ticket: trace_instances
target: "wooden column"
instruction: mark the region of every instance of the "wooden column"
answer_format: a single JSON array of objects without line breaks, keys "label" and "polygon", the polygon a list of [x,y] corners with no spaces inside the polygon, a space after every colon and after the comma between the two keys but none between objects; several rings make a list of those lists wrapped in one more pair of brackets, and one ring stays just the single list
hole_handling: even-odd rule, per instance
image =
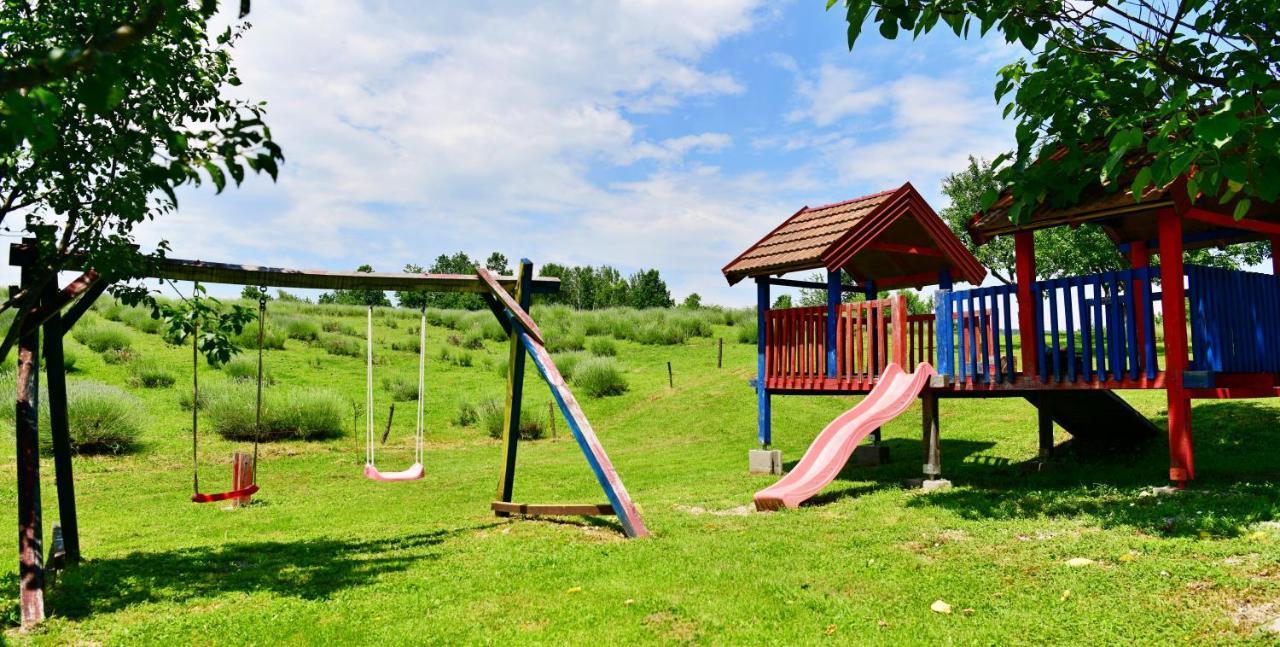
[{"label": "wooden column", "polygon": [[[16,446],[17,500],[19,540],[20,617],[24,627],[44,621],[44,579],[41,500],[40,496],[38,427],[39,413],[38,389],[39,377],[39,328],[33,327],[18,339],[18,362],[16,376]],[[33,268],[24,265],[20,273],[23,289],[31,289],[34,285]]]},{"label": "wooden column", "polygon": [[953,286],[953,279],[950,270],[940,270],[938,278],[938,286],[940,290],[952,290]]},{"label": "wooden column", "polygon": [[940,446],[939,399],[935,391],[927,388],[921,396],[922,407],[923,443],[924,457],[923,471],[926,478],[931,479],[936,479],[941,476],[940,455]]},{"label": "wooden column", "polygon": [[[869,340],[869,359],[867,363],[868,371],[873,377],[878,375],[882,368],[879,364],[878,343],[877,337],[879,328],[878,323],[868,318],[867,333]],[[868,301],[877,300],[877,291],[873,280],[867,279],[864,284],[864,299]],[[879,445],[882,440],[882,429],[877,427],[870,435],[872,445]],[[868,315],[874,310],[867,310]]]},{"label": "wooden column", "polygon": [[767,324],[767,316],[770,306],[770,289],[767,277],[756,278],[757,286],[757,374],[756,390],[758,403],[758,442],[764,448],[769,448],[771,444],[771,396],[767,388],[767,347],[768,343]]},{"label": "wooden column", "polygon": [[[503,431],[503,470],[498,486],[497,499],[503,503],[512,501],[518,444],[526,352],[520,337],[516,332],[514,325],[509,332],[509,348],[506,404]],[[525,312],[529,311],[532,295],[531,283],[533,267],[529,259],[521,259],[514,298]],[[508,516],[507,512],[497,512],[497,516]]]},{"label": "wooden column", "polygon": [[1269,238],[1273,272],[1273,276],[1280,276],[1280,235],[1271,235]]},{"label": "wooden column", "polygon": [[1188,348],[1183,258],[1182,219],[1171,207],[1158,212],[1158,222],[1164,340],[1165,344],[1165,378],[1168,406],[1168,425],[1170,460],[1170,479],[1181,487],[1194,476],[1194,462],[1192,438],[1190,401],[1184,390],[1184,375],[1188,362]]},{"label": "wooden column", "polygon": [[[48,385],[49,422],[52,445],[59,512],[59,520],[67,563],[75,564],[80,562],[80,547],[73,475],[72,454],[69,431],[63,340],[65,332],[60,314],[54,314],[44,325],[43,347]],[[43,298],[46,305],[50,305],[58,292],[56,283],[51,281],[44,290]]]},{"label": "wooden column", "polygon": [[839,306],[842,300],[841,281],[841,270],[837,269],[827,273],[827,314],[825,334],[826,354],[826,376],[833,379],[837,377],[837,341]]},{"label": "wooden column", "polygon": [[1051,457],[1054,447],[1053,420],[1051,408],[1051,400],[1043,398],[1037,398],[1036,406],[1038,418],[1038,434],[1039,458],[1043,460]]},{"label": "wooden column", "polygon": [[1033,285],[1036,279],[1036,268],[1034,234],[1030,231],[1021,231],[1014,234],[1019,332],[1023,375],[1029,379],[1038,374],[1038,360],[1036,353],[1037,344],[1035,338],[1037,304],[1033,289]]},{"label": "wooden column", "polygon": [[[1146,336],[1146,324],[1145,320],[1146,304],[1150,297],[1147,293],[1148,280],[1134,279],[1130,287],[1135,297],[1135,306],[1133,315],[1136,331],[1136,341],[1138,350],[1138,360],[1142,369],[1146,370],[1146,354],[1145,350]],[[1129,253],[1130,264],[1132,269],[1144,269],[1149,267],[1150,252],[1146,240],[1131,242]]]}]

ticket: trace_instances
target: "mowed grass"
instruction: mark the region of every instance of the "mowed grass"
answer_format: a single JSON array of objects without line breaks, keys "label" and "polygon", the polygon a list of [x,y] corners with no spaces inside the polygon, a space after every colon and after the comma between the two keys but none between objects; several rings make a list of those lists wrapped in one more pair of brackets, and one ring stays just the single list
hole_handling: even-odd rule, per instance
[{"label": "mowed grass", "polygon": [[[489,513],[499,472],[500,446],[479,427],[454,425],[458,404],[502,396],[506,344],[484,340],[469,367],[438,360],[452,330],[428,327],[426,478],[414,483],[382,484],[361,477],[363,420],[348,402],[348,436],[328,441],[282,441],[261,447],[260,494],[249,508],[232,511],[191,503],[190,412],[180,407],[179,392],[191,384],[190,351],[133,330],[132,350],[178,376],[170,389],[130,386],[130,368],[83,349],[72,376],[116,384],[143,401],[146,425],[140,452],[120,457],[79,457],[75,464],[85,564],[60,576],[47,597],[51,619],[35,633],[7,632],[9,642],[138,644],[567,643],[695,642],[721,644],[994,644],[1267,642],[1258,627],[1280,614],[1280,532],[1262,524],[1280,512],[1275,450],[1280,410],[1272,401],[1196,403],[1199,480],[1181,495],[1151,496],[1167,474],[1167,445],[1159,440],[1139,453],[1078,460],[1068,452],[1040,471],[1025,468],[1036,453],[1035,411],[1021,398],[946,400],[941,404],[943,472],[957,487],[927,495],[899,487],[922,464],[918,405],[884,428],[893,461],[880,467],[851,467],[811,505],[781,513],[751,514],[751,495],[777,478],[746,474],[746,452],[755,445],[754,347],[736,342],[737,328],[717,323],[711,333],[668,347],[615,339],[617,361],[629,387],[618,396],[579,399],[653,533],[651,539],[627,541],[611,519],[511,520]],[[603,495],[561,419],[553,437],[520,445],[515,499],[528,502],[603,502]],[[293,338],[265,355],[274,386],[324,388],[363,404],[364,358],[329,354],[322,338],[311,344]],[[381,312],[376,319],[375,419],[380,432],[393,399],[381,377],[416,375],[416,313]],[[778,397],[774,399],[775,443],[792,465],[824,424],[857,401],[849,397]],[[250,445],[223,441],[210,429],[200,437],[201,481],[207,491],[229,486],[231,453]],[[378,466],[396,471],[412,462],[413,403],[400,402]],[[299,314],[363,331],[363,310],[271,305],[271,313]],[[529,363],[525,405],[545,421],[550,397]],[[50,459],[42,460],[46,539],[58,513]],[[1163,423],[1163,392],[1125,394],[1140,411]],[[5,566],[10,615],[16,603],[16,553]],[[13,479],[0,480],[11,521],[16,515]],[[0,455],[10,476],[14,469],[12,435]],[[726,338],[724,369],[715,368],[718,337]],[[202,365],[202,384],[230,379]],[[952,605],[950,615],[929,610],[936,599]],[[1066,562],[1079,556],[1094,563],[1073,568]]]}]

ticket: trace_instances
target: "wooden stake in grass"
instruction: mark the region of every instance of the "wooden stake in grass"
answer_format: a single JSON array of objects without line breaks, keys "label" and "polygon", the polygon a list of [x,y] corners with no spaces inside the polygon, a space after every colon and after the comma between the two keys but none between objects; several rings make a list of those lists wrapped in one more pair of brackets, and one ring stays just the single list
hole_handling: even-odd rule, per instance
[{"label": "wooden stake in grass", "polygon": [[390,407],[387,422],[381,438],[381,444],[385,445],[387,439],[391,428],[393,416],[394,416],[395,405],[393,402]]},{"label": "wooden stake in grass", "polygon": [[353,438],[355,445],[358,465],[361,461],[361,450],[358,426],[360,414],[360,408],[359,404],[353,401],[352,403],[353,415]]},{"label": "wooden stake in grass", "polygon": [[722,336],[718,341],[718,350],[717,367],[718,369],[722,368],[723,364],[723,359],[724,339]]},{"label": "wooden stake in grass", "polygon": [[672,365],[670,361],[668,361],[667,364],[669,380],[669,388],[674,388],[673,376]]},{"label": "wooden stake in grass", "polygon": [[552,439],[556,440],[556,424],[554,410],[554,403],[550,401],[548,403],[548,418]]}]

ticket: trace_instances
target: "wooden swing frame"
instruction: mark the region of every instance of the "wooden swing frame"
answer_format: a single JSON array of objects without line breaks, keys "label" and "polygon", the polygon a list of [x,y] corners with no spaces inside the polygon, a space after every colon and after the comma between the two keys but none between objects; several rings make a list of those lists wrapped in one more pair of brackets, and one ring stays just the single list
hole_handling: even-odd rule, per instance
[{"label": "wooden swing frame", "polygon": [[[541,334],[529,314],[533,294],[554,294],[561,288],[558,277],[533,277],[531,261],[522,258],[517,276],[496,276],[478,267],[477,274],[387,273],[337,272],[243,265],[180,259],[155,260],[145,276],[133,277],[283,288],[350,289],[480,293],[508,335],[510,365],[503,432],[503,458],[497,498],[490,506],[496,515],[617,515],[627,537],[644,537],[650,534],[582,411],[543,346]],[[22,329],[13,331],[17,339],[16,440],[20,599],[22,625],[33,626],[45,618],[44,600],[45,580],[38,445],[39,409],[37,399],[41,344],[46,358],[51,433],[59,513],[66,564],[75,565],[81,558],[73,478],[62,337],[112,283],[91,268],[83,268],[83,274],[59,290],[56,280],[44,287],[39,304],[27,314]],[[610,503],[604,504],[532,504],[512,502],[526,355],[533,358]],[[22,290],[36,287],[43,264],[35,237],[10,246],[10,265],[20,268]]]}]

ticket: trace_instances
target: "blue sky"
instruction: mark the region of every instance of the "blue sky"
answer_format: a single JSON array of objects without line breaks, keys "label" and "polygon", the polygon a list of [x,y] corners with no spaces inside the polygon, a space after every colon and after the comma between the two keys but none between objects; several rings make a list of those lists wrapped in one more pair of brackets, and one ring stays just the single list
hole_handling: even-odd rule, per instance
[{"label": "blue sky", "polygon": [[145,245],[167,238],[177,257],[341,270],[367,262],[387,272],[460,250],[480,257],[494,250],[540,262],[614,265],[626,274],[646,266],[661,269],[677,299],[695,291],[712,303],[751,304],[753,290],[727,287],[718,268],[796,209],[883,190],[910,180],[940,209],[939,181],[972,154],[990,157],[1011,146],[1011,126],[1001,121],[991,93],[997,69],[1023,52],[1002,42],[959,39],[943,31],[917,41],[885,42],[871,29],[851,54],[846,48],[843,15],[817,0],[766,3],[752,0],[484,3],[292,1],[254,4],[253,27],[236,50],[245,96],[268,101],[268,120],[287,157],[278,184],[259,177],[219,196],[207,188],[182,191],[180,211],[140,230]]}]

